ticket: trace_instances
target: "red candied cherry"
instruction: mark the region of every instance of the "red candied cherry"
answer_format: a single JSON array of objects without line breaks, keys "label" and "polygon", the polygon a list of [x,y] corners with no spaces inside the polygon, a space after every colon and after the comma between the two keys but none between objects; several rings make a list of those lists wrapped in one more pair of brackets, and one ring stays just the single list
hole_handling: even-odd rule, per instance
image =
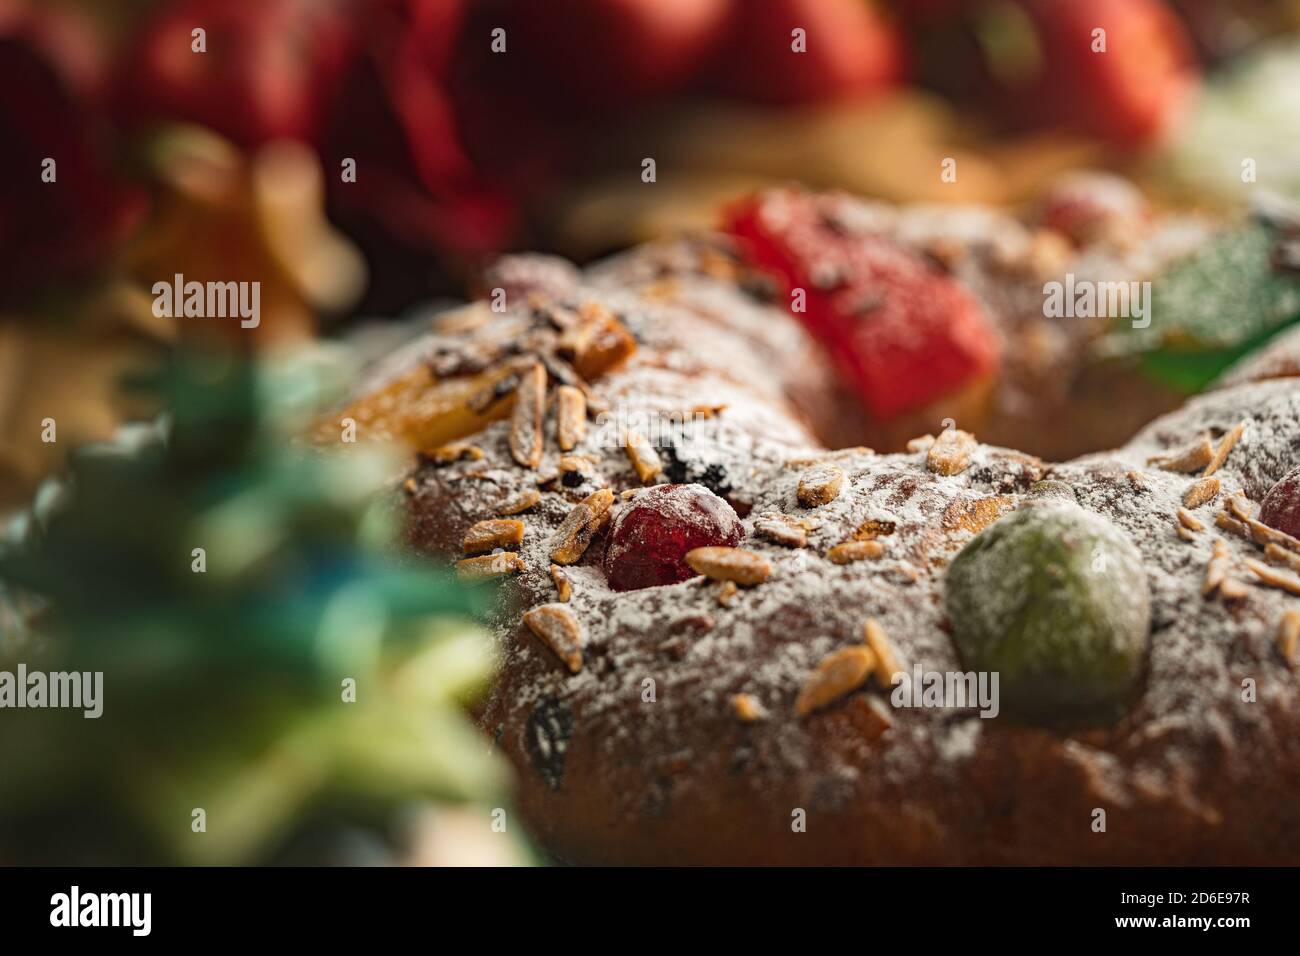
[{"label": "red candied cherry", "polygon": [[687,551],[704,546],[736,546],[744,538],[744,529],[736,513],[726,501],[699,484],[657,485],[640,492],[613,519],[604,557],[604,569],[611,588],[621,591],[678,583],[697,575],[684,561]]},{"label": "red candied cherry", "polygon": [[1259,520],[1270,527],[1300,539],[1300,468],[1296,468],[1276,483],[1263,499]]},{"label": "red candied cherry", "polygon": [[1077,172],[1063,177],[1048,188],[1042,202],[1040,217],[1042,225],[1065,235],[1076,245],[1083,246],[1099,240],[1121,240],[1137,231],[1146,213],[1146,202],[1140,191],[1126,180],[1112,174],[1097,172]]}]

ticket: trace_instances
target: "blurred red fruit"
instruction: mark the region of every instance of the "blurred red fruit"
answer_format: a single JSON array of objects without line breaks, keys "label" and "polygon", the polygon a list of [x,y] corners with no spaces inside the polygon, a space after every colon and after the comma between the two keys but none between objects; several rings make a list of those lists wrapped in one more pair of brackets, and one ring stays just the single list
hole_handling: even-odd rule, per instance
[{"label": "blurred red fruit", "polygon": [[634,101],[673,94],[691,80],[722,36],[732,7],[731,0],[513,0],[502,9],[501,25],[507,30],[508,56],[519,57],[527,66],[533,84],[569,97],[581,104],[603,108],[626,106]]},{"label": "blurred red fruit", "polygon": [[992,375],[999,363],[999,342],[980,305],[966,289],[923,258],[878,234],[847,229],[833,218],[838,199],[788,190],[768,193],[732,209],[729,228],[739,239],[750,265],[775,277],[787,302],[792,289],[804,292],[804,308],[794,314],[826,348],[845,380],[875,419],[883,422],[927,405]]},{"label": "blurred red fruit", "polygon": [[1125,148],[1146,147],[1169,134],[1197,85],[1199,70],[1185,25],[1162,0],[972,0],[912,21],[922,80],[949,95],[992,111],[995,118],[1017,125],[1073,128]]},{"label": "blurred red fruit", "polygon": [[[448,87],[456,46],[462,44],[467,4],[462,0],[373,0],[357,24],[358,55],[352,61],[332,105],[324,153],[331,186],[331,212],[364,247],[370,259],[375,283],[395,288],[392,301],[422,293],[408,281],[428,274],[428,255],[469,262],[504,248],[516,232],[519,215],[513,200],[484,176],[465,151],[461,126]],[[356,161],[355,182],[343,181],[339,171],[345,158]]]},{"label": "blurred red fruit", "polygon": [[[157,121],[186,121],[201,124],[244,146],[259,145],[278,138],[292,138],[315,142],[320,133],[325,105],[348,58],[352,35],[344,0],[183,0],[161,6],[135,37],[123,58],[115,99],[117,114],[131,128]],[[203,29],[205,52],[196,52],[194,30]]]},{"label": "blurred red fruit", "polygon": [[[102,44],[83,22],[57,10],[0,0],[0,161],[0,303],[9,304],[48,280],[63,282],[89,276],[104,266],[107,253],[140,220],[145,206],[142,194],[115,174],[110,133],[101,120],[97,107],[102,91],[102,66],[96,52]],[[53,181],[42,180],[46,160],[53,160]]]},{"label": "blurred red fruit", "polygon": [[1027,115],[1043,124],[1064,123],[1124,146],[1138,146],[1155,141],[1167,134],[1197,83],[1199,73],[1188,34],[1179,19],[1162,0],[1091,0],[1087,4],[1058,0],[1017,0],[1036,26],[1042,48],[1042,71],[1027,93]]},{"label": "blurred red fruit", "polygon": [[[810,102],[868,94],[897,83],[906,71],[906,50],[903,38],[875,4],[866,0],[745,0],[735,5],[729,33],[719,45],[718,84],[724,91],[767,102],[782,103]],[[804,52],[795,52],[801,40]]]}]

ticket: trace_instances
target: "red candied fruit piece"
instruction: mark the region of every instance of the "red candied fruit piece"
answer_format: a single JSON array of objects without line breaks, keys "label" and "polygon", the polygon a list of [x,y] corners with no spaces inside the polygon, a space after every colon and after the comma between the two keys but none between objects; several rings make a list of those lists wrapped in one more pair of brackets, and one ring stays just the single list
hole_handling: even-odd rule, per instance
[{"label": "red candied fruit piece", "polygon": [[837,210],[853,214],[851,200],[781,189],[749,200],[732,209],[729,231],[737,237],[752,266],[775,277],[787,302],[793,289],[805,290],[805,311],[793,313],[828,350],[840,372],[875,419],[887,420],[924,407],[994,373],[1001,357],[998,338],[975,298],[961,285],[923,257],[891,241],[870,227],[848,224],[836,217]]},{"label": "red candied fruit piece", "polygon": [[685,553],[697,547],[738,545],[744,537],[744,529],[736,513],[727,502],[699,484],[654,486],[641,492],[613,520],[605,551],[604,569],[610,585],[616,592],[683,582],[697,574],[685,562]]},{"label": "red candied fruit piece", "polygon": [[1300,538],[1300,468],[1297,468],[1276,483],[1263,499],[1259,520],[1270,527],[1296,538]]}]

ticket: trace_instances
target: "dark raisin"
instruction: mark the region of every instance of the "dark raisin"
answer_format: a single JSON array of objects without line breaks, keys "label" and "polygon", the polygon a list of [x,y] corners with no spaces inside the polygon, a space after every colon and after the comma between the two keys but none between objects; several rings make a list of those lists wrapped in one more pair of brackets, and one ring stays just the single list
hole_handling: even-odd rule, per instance
[{"label": "dark raisin", "polygon": [[559,790],[563,780],[567,750],[572,731],[573,720],[571,711],[567,705],[553,698],[544,698],[533,710],[526,723],[524,744],[532,765],[552,791]]}]

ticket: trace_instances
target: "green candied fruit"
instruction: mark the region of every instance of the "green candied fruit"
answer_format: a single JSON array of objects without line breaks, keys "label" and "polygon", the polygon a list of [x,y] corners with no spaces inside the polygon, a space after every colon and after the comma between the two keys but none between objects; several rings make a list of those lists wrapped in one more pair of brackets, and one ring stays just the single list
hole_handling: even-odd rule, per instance
[{"label": "green candied fruit", "polygon": [[1140,681],[1149,640],[1151,595],[1140,557],[1126,536],[1108,521],[1073,504],[1050,498],[1030,503],[996,522],[969,542],[951,563],[946,579],[946,607],[953,626],[954,640],[967,668],[999,673],[1000,706],[1010,717],[1036,724],[1085,726],[1109,723],[1125,712]]}]

